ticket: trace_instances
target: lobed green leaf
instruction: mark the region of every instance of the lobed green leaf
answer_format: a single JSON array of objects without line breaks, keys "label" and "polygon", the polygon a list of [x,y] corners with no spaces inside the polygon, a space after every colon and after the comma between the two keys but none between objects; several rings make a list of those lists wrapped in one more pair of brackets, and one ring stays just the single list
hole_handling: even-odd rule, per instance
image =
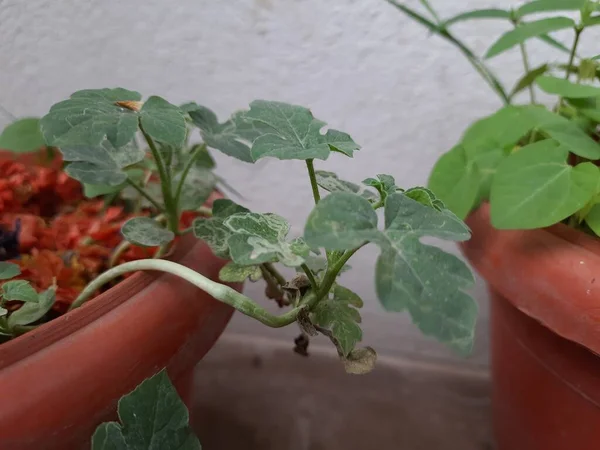
[{"label": "lobed green leaf", "polygon": [[8,316],[7,323],[8,328],[11,329],[16,326],[32,324],[43,318],[50,310],[54,304],[56,291],[53,287],[40,293],[37,302],[30,301],[25,303],[17,310],[13,312]]},{"label": "lobed green leaf", "polygon": [[37,303],[40,300],[37,292],[27,280],[14,280],[12,281],[8,281],[2,284],[1,291],[0,293],[4,301],[17,301]]},{"label": "lobed green leaf", "polygon": [[20,268],[17,264],[12,263],[4,261],[0,261],[0,280],[6,280],[17,276],[21,273]]},{"label": "lobed green leaf", "polygon": [[173,146],[177,148],[181,147],[185,140],[187,132],[187,126],[185,120],[183,111],[176,106],[171,104],[162,98],[157,96],[151,96],[144,103],[139,113],[141,126],[146,133],[156,141]]},{"label": "lobed green leaf", "polygon": [[335,173],[326,171],[316,171],[315,174],[318,186],[329,192],[348,192],[355,193],[360,195],[368,200],[375,200],[376,196],[373,192],[369,191],[358,185],[344,180],[341,180]]},{"label": "lobed green leaf", "polygon": [[171,231],[166,229],[154,219],[147,217],[135,217],[125,222],[122,227],[121,232],[125,239],[134,244],[147,247],[153,247],[162,245],[172,241],[175,237],[175,234]]},{"label": "lobed green leaf", "polygon": [[118,405],[118,413],[121,424],[114,422],[107,422],[98,427],[92,438],[92,450],[201,450],[200,444],[189,425],[189,416],[188,411],[168,377],[166,371],[162,370],[157,374],[141,383],[135,390],[120,399]]}]

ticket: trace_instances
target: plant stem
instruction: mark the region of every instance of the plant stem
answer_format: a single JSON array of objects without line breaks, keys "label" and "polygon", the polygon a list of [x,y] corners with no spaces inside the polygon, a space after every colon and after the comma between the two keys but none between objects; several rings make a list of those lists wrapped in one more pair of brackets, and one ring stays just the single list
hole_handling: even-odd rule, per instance
[{"label": "plant stem", "polygon": [[312,189],[313,197],[316,205],[320,200],[319,188],[317,183],[316,176],[313,163],[313,159],[307,159],[306,164],[308,171]]},{"label": "plant stem", "polygon": [[295,308],[279,316],[271,314],[257,304],[251,299],[229,287],[213,281],[195,271],[175,262],[159,259],[146,259],[124,263],[103,273],[87,285],[68,310],[76,309],[83,304],[98,290],[107,283],[127,273],[143,270],[158,271],[172,274],[182,278],[208,293],[216,299],[234,308],[243,314],[253,318],[270,327],[279,328],[293,323],[304,305]]},{"label": "plant stem", "polygon": [[[529,60],[525,45],[526,44],[522,43],[519,45],[523,62],[525,73],[529,73],[530,71],[530,67]],[[530,100],[531,104],[535,104],[536,102],[535,90],[533,86],[533,84],[529,84],[528,88],[529,90]]]},{"label": "plant stem", "polygon": [[567,81],[570,77],[570,68],[573,64],[576,54],[577,49],[579,42],[583,29],[579,27],[575,27],[575,36],[569,59],[568,66],[566,72],[565,78]]},{"label": "plant stem", "polygon": [[287,282],[286,280],[273,265],[272,263],[263,263],[264,269],[268,271],[270,275],[272,275],[277,282],[280,286],[284,286]]},{"label": "plant stem", "polygon": [[147,134],[140,124],[140,129],[151,151],[158,169],[165,206],[165,213],[167,220],[168,229],[176,234],[179,227],[179,222],[178,205],[174,203],[174,199],[172,195],[171,177],[168,172],[161,154],[150,135]]},{"label": "plant stem", "polygon": [[455,37],[446,29],[442,26],[437,25],[410,8],[393,0],[385,0],[389,3],[404,13],[417,22],[429,29],[429,31],[445,39],[457,47],[469,61],[477,71],[484,79],[492,89],[500,98],[505,105],[510,104],[510,99],[499,80],[495,76],[491,70],[464,44]]},{"label": "plant stem", "polygon": [[197,148],[194,152],[189,158],[182,172],[181,177],[178,184],[175,195],[175,202],[178,206],[180,204],[180,200],[185,180],[188,174],[196,160],[201,153],[206,150],[206,144],[204,144]]},{"label": "plant stem", "polygon": [[442,22],[441,21],[438,15],[434,9],[430,5],[428,0],[420,0],[421,4],[425,7],[437,23],[439,24]]},{"label": "plant stem", "polygon": [[164,212],[164,208],[159,204],[157,200],[156,200],[135,182],[128,178],[127,178],[126,182],[136,190],[140,195],[148,200],[158,211],[163,212]]},{"label": "plant stem", "polygon": [[313,290],[318,292],[319,288],[319,285],[313,274],[311,270],[306,264],[302,264],[301,267],[304,272],[309,280],[311,284],[311,286]]}]

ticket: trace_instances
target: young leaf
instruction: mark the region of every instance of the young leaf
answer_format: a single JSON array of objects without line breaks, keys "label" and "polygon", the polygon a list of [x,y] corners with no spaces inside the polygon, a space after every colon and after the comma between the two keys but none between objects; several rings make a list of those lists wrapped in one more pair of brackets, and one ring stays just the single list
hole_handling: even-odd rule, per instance
[{"label": "young leaf", "polygon": [[135,217],[125,222],[122,227],[121,232],[125,239],[134,244],[147,247],[159,246],[167,243],[173,240],[175,236],[173,232],[164,228],[164,227],[155,220],[148,217]]},{"label": "young leaf", "polygon": [[60,147],[64,160],[70,162],[65,169],[66,173],[70,176],[85,184],[95,185],[118,186],[125,182],[127,175],[125,168],[141,161],[145,158],[145,152],[132,143],[126,144],[119,148],[114,147],[109,140],[105,139],[96,145],[77,145]]},{"label": "young leaf", "polygon": [[359,185],[340,179],[334,172],[320,171],[315,172],[317,183],[321,188],[329,192],[348,192],[355,193],[360,195],[368,200],[375,200],[376,196],[373,192],[366,190]]},{"label": "young leaf", "polygon": [[237,213],[225,219],[224,225],[232,233],[227,239],[227,243],[232,260],[239,265],[253,265],[278,261],[289,267],[297,267],[304,263],[303,255],[308,254],[308,247],[287,242],[286,237],[289,230],[289,225],[285,219],[274,214],[244,213]]},{"label": "young leaf", "polygon": [[478,19],[504,19],[509,20],[511,19],[511,15],[510,11],[503,10],[499,9],[483,9],[479,10],[475,10],[462,13],[457,15],[444,21],[442,25],[445,28],[457,23],[469,20]]},{"label": "young leaf", "polygon": [[557,114],[555,114],[542,107],[533,106],[525,108],[528,114],[535,122],[535,127],[559,143],[565,148],[576,155],[593,160],[600,159],[600,145],[596,142],[583,130],[575,123]]},{"label": "young leaf", "polygon": [[254,140],[251,151],[253,161],[266,157],[274,157],[282,160],[295,159],[303,160],[310,159],[327,159],[331,151],[336,151],[351,157],[354,151],[361,149],[348,135],[339,131],[330,129],[324,135],[319,132],[326,124],[319,120],[315,119],[309,109],[299,106],[278,102],[258,100],[251,103],[250,110],[243,114],[243,119],[251,123],[254,128],[258,133],[258,137]]},{"label": "young leaf", "polygon": [[46,315],[52,307],[55,301],[55,292],[54,287],[40,293],[37,302],[26,302],[17,310],[8,315],[7,324],[10,330],[11,329],[19,325],[26,325],[34,323]]},{"label": "young leaf", "polygon": [[49,113],[41,119],[40,125],[42,133],[48,145],[60,147],[85,145],[98,146],[106,139],[115,148],[122,147],[133,139],[138,127],[138,117],[135,112],[127,108],[117,105],[117,102],[130,101],[138,101],[142,98],[139,93],[119,88],[113,89],[84,90],[75,92],[69,100],[63,101],[52,106]]},{"label": "young leaf", "polygon": [[546,93],[557,95],[567,98],[581,98],[596,97],[600,96],[600,88],[595,86],[580,84],[575,84],[568,80],[551,76],[539,76],[536,81],[539,87]]},{"label": "young leaf", "polygon": [[447,208],[443,202],[435,196],[435,194],[429,189],[422,187],[416,187],[414,188],[410,188],[403,193],[408,197],[426,206],[442,211]]},{"label": "young leaf", "polygon": [[519,18],[531,14],[560,11],[577,11],[583,8],[587,0],[534,0],[534,1],[524,4],[516,10],[516,17]]},{"label": "young leaf", "polygon": [[526,73],[522,78],[518,80],[510,94],[510,98],[513,98],[517,94],[529,87],[535,82],[537,78],[546,73],[550,68],[548,64],[544,64]]},{"label": "young leaf", "polygon": [[321,200],[310,214],[305,230],[305,238],[310,247],[323,247],[329,250],[338,250],[355,248],[366,242],[376,242],[382,250],[376,265],[376,285],[378,296],[386,310],[399,312],[408,309],[416,325],[426,334],[434,337],[460,352],[469,352],[472,346],[477,309],[476,302],[462,291],[473,284],[473,277],[466,264],[455,256],[444,252],[438,248],[421,243],[420,238],[427,236],[456,241],[467,240],[471,234],[464,223],[449,211],[428,207],[400,193],[394,193],[387,197],[385,208],[385,230],[377,230],[377,217],[369,202],[355,195],[347,193],[334,193]]},{"label": "young leaf", "polygon": [[500,164],[492,185],[491,198],[491,219],[494,226],[503,229],[529,229],[546,227],[565,219],[583,207],[594,194],[600,178],[599,168],[590,163],[584,163],[572,168],[567,162],[568,150],[551,140],[545,140],[527,146],[514,153]]},{"label": "young leaf", "polygon": [[45,146],[45,141],[40,130],[40,119],[36,118],[22,118],[6,126],[0,135],[0,148],[12,151],[17,153],[26,152],[30,152],[41,149]]},{"label": "young leaf", "polygon": [[565,17],[554,17],[531,22],[525,23],[516,28],[505,33],[494,43],[486,53],[485,58],[489,59],[518,45],[533,37],[538,37],[544,34],[551,32],[574,27],[575,23],[573,20]]},{"label": "young leaf", "polygon": [[251,212],[248,209],[228,199],[218,199],[214,201],[212,210],[213,214],[213,217],[220,218],[224,219],[234,214],[240,213]]},{"label": "young leaf", "polygon": [[[98,184],[83,184],[84,191],[84,195],[88,198],[94,198],[99,196],[103,196],[109,194],[113,194],[122,190],[127,187],[127,183],[121,183],[121,184],[114,186]],[[134,182],[139,184],[142,180],[145,174],[143,170],[134,168],[132,168],[124,171],[129,179]]]},{"label": "young leaf", "polygon": [[569,54],[571,50],[566,46],[549,35],[545,34],[541,34],[543,35],[538,36],[538,39],[555,48],[565,53]]},{"label": "young leaf", "polygon": [[170,381],[165,370],[161,370],[158,374],[144,381],[133,391],[120,399],[118,405],[118,413],[121,424],[114,422],[107,422],[100,425],[96,430],[92,438],[92,450],[201,450],[200,444],[189,425],[189,415],[186,407],[180,398],[175,388]]},{"label": "young leaf", "polygon": [[182,146],[186,138],[187,128],[183,112],[176,106],[157,96],[151,96],[144,104],[140,111],[140,120],[143,130],[155,140],[178,148]]},{"label": "young leaf", "polygon": [[229,156],[233,157],[242,161],[251,163],[255,161],[251,157],[250,149],[251,144],[258,135],[248,126],[244,126],[241,113],[234,114],[232,118],[220,125],[214,112],[207,108],[196,104],[190,104],[188,107],[188,112],[193,123],[200,129],[201,135],[205,143],[210,147],[218,150]]},{"label": "young leaf", "polygon": [[0,280],[6,280],[17,276],[21,273],[20,268],[17,264],[12,263],[3,261],[0,261]]},{"label": "young leaf", "polygon": [[353,350],[343,361],[345,369],[348,374],[362,375],[371,372],[374,368],[376,363],[377,357],[375,350],[370,347],[366,347]]},{"label": "young leaf", "polygon": [[2,288],[0,293],[4,301],[17,301],[38,303],[39,299],[39,296],[37,292],[28,281],[22,280],[15,280],[13,281],[8,281],[2,284]]},{"label": "young leaf", "polygon": [[359,311],[354,307],[362,307],[362,301],[359,296],[346,288],[337,285],[333,290],[331,297],[323,300],[312,310],[311,320],[314,324],[330,331],[335,341],[336,347],[340,350],[341,356],[346,357],[350,354],[358,342],[362,341],[362,331],[359,325],[361,321]]},{"label": "young leaf", "polygon": [[368,178],[363,180],[363,184],[373,187],[379,192],[381,200],[384,202],[388,195],[396,192],[399,188],[396,186],[394,177],[390,175],[382,174],[378,174],[376,179],[372,178]]},{"label": "young leaf", "polygon": [[230,261],[229,263],[222,267],[219,273],[219,279],[224,282],[243,282],[248,279],[252,282],[256,282],[262,278],[262,273],[259,265],[249,266],[242,266]]}]

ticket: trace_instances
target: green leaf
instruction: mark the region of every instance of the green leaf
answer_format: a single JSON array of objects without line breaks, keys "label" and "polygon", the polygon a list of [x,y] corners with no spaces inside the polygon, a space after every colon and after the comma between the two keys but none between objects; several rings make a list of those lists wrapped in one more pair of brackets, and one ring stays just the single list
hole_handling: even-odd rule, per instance
[{"label": "green leaf", "polygon": [[544,34],[543,34],[539,36],[538,35],[538,39],[555,48],[568,54],[570,53],[570,49],[566,46],[560,42],[548,35]]},{"label": "green leaf", "polygon": [[595,15],[597,16],[592,16],[590,17],[585,19],[583,23],[585,27],[589,28],[590,27],[598,25],[600,25],[600,15]]},{"label": "green leaf", "polygon": [[289,267],[297,267],[304,263],[302,255],[307,253],[308,248],[295,245],[286,241],[286,237],[289,230],[289,225],[285,219],[274,214],[248,213],[236,213],[224,220],[224,225],[231,233],[227,240],[231,257],[234,262],[240,265],[253,265],[278,261]]},{"label": "green leaf", "polygon": [[262,273],[259,265],[249,266],[242,266],[230,261],[219,271],[219,279],[224,282],[243,282],[248,279],[252,282],[256,282],[262,278]]},{"label": "green leaf", "polygon": [[135,217],[125,222],[122,227],[121,232],[125,239],[134,244],[147,247],[159,246],[172,241],[175,237],[173,232],[164,228],[164,227],[155,220],[148,217]]},{"label": "green leaf", "polygon": [[17,264],[12,263],[3,261],[0,261],[0,280],[6,280],[17,276],[21,273],[20,268]]},{"label": "green leaf", "polygon": [[585,221],[587,224],[597,236],[600,236],[600,204],[595,204],[589,212],[585,217]]},{"label": "green leaf", "polygon": [[155,140],[178,148],[182,146],[186,138],[187,128],[183,112],[176,106],[157,96],[151,96],[144,104],[140,111],[140,122],[143,130]]},{"label": "green leaf", "polygon": [[587,0],[536,0],[525,4],[516,10],[516,17],[519,18],[531,14],[559,11],[577,11],[583,8]]},{"label": "green leaf", "polygon": [[321,188],[329,192],[349,192],[358,194],[369,200],[376,200],[376,195],[372,192],[367,190],[356,184],[340,179],[335,173],[326,171],[317,171],[315,172],[317,183]]},{"label": "green leaf", "polygon": [[361,375],[371,372],[374,368],[376,363],[377,357],[375,350],[370,347],[366,347],[353,350],[343,361],[345,370],[348,374]]},{"label": "green leaf", "polygon": [[1,294],[4,301],[20,301],[37,303],[39,300],[37,291],[33,288],[29,282],[24,280],[16,280],[12,281],[8,281],[2,284]]},{"label": "green leaf", "polygon": [[390,175],[382,174],[378,174],[376,179],[372,178],[368,178],[363,180],[363,184],[368,186],[373,187],[379,192],[381,201],[385,201],[388,195],[393,193],[400,189],[395,185],[395,179]]},{"label": "green leaf", "polygon": [[105,139],[115,148],[122,147],[133,139],[138,127],[138,114],[127,108],[117,105],[117,102],[130,101],[138,101],[142,98],[139,93],[119,88],[113,89],[84,90],[75,92],[70,99],[56,104],[51,108],[49,113],[43,117],[40,123],[41,130],[47,144],[56,147],[88,145],[99,146]]},{"label": "green leaf", "polygon": [[358,342],[362,341],[362,330],[358,324],[361,320],[359,312],[356,308],[361,308],[363,303],[359,296],[346,288],[339,286],[335,286],[330,297],[320,301],[313,310],[311,316],[311,320],[314,324],[330,331],[335,341],[336,346],[340,351],[343,357],[348,356]]},{"label": "green leaf", "polygon": [[422,187],[416,187],[414,188],[410,188],[403,193],[408,197],[426,206],[442,211],[447,208],[443,202],[435,196],[435,194],[429,189]]},{"label": "green leaf", "polygon": [[[210,170],[199,167],[192,167],[185,178],[179,205],[181,210],[195,210],[202,206],[210,196],[214,190],[217,183],[217,178]],[[178,186],[182,173],[178,173],[173,179],[174,188]]]},{"label": "green leaf", "polygon": [[214,217],[208,219],[204,218],[199,218],[194,221],[193,226],[194,235],[198,238],[206,242],[216,256],[223,258],[229,258],[229,248],[227,240],[233,233],[224,223],[225,219],[234,214],[239,213],[249,212],[249,210],[228,199],[217,199],[213,204],[212,212]]},{"label": "green leaf", "polygon": [[460,218],[465,218],[475,205],[482,180],[482,175],[478,168],[473,162],[468,159],[464,146],[458,145],[440,157],[433,169],[428,182],[428,187],[434,192],[438,193],[439,197],[447,206],[452,211]]},{"label": "green leaf", "polygon": [[482,9],[478,10],[475,10],[462,13],[450,18],[443,22],[442,27],[448,27],[456,23],[476,19],[504,19],[509,20],[511,19],[511,15],[510,11],[503,10],[497,9]]},{"label": "green leaf", "polygon": [[600,96],[600,88],[595,86],[573,83],[565,79],[551,76],[540,76],[537,80],[537,84],[544,92],[561,96],[567,98],[579,98],[596,97]]},{"label": "green leaf", "polygon": [[360,148],[347,134],[334,130],[329,130],[324,135],[319,132],[327,124],[319,120],[315,119],[309,109],[299,106],[278,102],[258,100],[251,103],[250,108],[243,116],[244,120],[250,122],[259,135],[252,143],[251,155],[254,161],[266,157],[273,157],[284,160],[293,159],[305,160],[310,159],[327,159],[331,151],[341,152],[348,156],[352,156],[354,151]]},{"label": "green leaf", "polygon": [[203,106],[191,104],[188,111],[193,123],[200,129],[201,135],[205,143],[210,147],[218,150],[227,155],[245,162],[254,162],[250,152],[251,144],[258,134],[248,126],[244,126],[241,113],[234,114],[232,118],[222,124],[219,123],[216,115],[209,109]]},{"label": "green leaf", "polygon": [[32,152],[40,149],[45,146],[45,141],[40,130],[40,119],[36,118],[24,118],[15,121],[4,128],[0,136],[0,149],[5,149],[16,153],[27,152]]},{"label": "green leaf", "polygon": [[600,145],[596,142],[583,130],[575,123],[557,114],[553,113],[542,107],[526,107],[528,114],[535,122],[537,128],[556,141],[561,144],[569,151],[579,156],[593,160],[600,159]]},{"label": "green leaf", "polygon": [[545,140],[527,146],[514,153],[501,163],[493,182],[491,196],[491,219],[494,226],[503,229],[529,229],[545,227],[563,220],[585,206],[595,192],[600,176],[599,169],[590,163],[584,163],[572,168],[567,162],[568,150],[551,140]]},{"label": "green leaf", "polygon": [[524,23],[518,27],[503,34],[490,48],[486,53],[485,58],[489,59],[518,45],[533,37],[538,37],[544,34],[551,32],[574,27],[575,23],[573,20],[565,17],[555,17]]},{"label": "green leaf", "polygon": [[32,324],[44,317],[51,309],[55,301],[55,292],[54,287],[38,294],[38,302],[26,302],[17,310],[11,313],[7,320],[7,324],[10,329],[16,326]]},{"label": "green leaf", "polygon": [[456,241],[467,240],[471,235],[465,224],[447,209],[439,210],[422,204],[401,193],[394,193],[387,197],[385,208],[385,230],[377,230],[377,217],[368,201],[350,193],[334,193],[321,200],[310,214],[305,229],[305,238],[310,247],[323,247],[328,250],[354,249],[365,242],[376,242],[382,250],[376,265],[376,285],[378,296],[385,309],[392,311],[409,311],[415,324],[426,334],[434,337],[461,352],[469,352],[472,346],[477,309],[476,304],[463,290],[471,286],[474,280],[470,270],[460,259],[437,248],[422,243],[420,239],[426,236]]},{"label": "green leaf", "polygon": [[70,162],[65,170],[68,175],[86,184],[112,186],[118,186],[125,182],[127,175],[124,169],[143,160],[145,156],[145,152],[132,143],[127,144],[119,148],[115,148],[109,140],[105,139],[95,146],[88,145],[66,146],[60,148],[64,160]]},{"label": "green leaf", "polygon": [[518,80],[510,94],[510,98],[512,98],[517,94],[533,85],[537,78],[547,72],[550,68],[548,64],[545,64],[533,69],[525,74],[522,78]]},{"label": "green leaf", "polygon": [[161,370],[158,374],[144,381],[133,391],[120,399],[118,405],[118,413],[121,424],[114,422],[104,423],[98,427],[92,438],[92,450],[201,450],[200,444],[189,425],[189,415],[186,407],[180,398],[175,388],[170,381],[165,370]]}]

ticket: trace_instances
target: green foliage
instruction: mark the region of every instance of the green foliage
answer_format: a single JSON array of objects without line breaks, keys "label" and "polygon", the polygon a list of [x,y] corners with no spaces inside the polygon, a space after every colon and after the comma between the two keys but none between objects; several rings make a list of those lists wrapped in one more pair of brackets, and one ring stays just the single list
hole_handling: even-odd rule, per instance
[{"label": "green foliage", "polygon": [[175,388],[169,379],[165,369],[144,381],[131,392],[120,399],[118,405],[119,422],[107,422],[98,426],[92,438],[92,450],[201,450],[201,445],[189,425],[189,415],[185,405],[180,398]]},{"label": "green foliage", "polygon": [[600,96],[600,87],[573,83],[568,80],[551,76],[539,76],[536,80],[538,86],[545,92],[567,98],[587,98]]},{"label": "green foliage", "polygon": [[488,50],[485,56],[488,59],[498,55],[516,46],[525,42],[529,39],[547,34],[547,33],[575,27],[575,22],[571,19],[564,17],[541,19],[536,21],[525,23],[518,27],[502,35]]},{"label": "green foliage", "polygon": [[0,280],[6,280],[17,276],[21,273],[20,268],[17,264],[12,263],[3,261],[0,261]]},{"label": "green foliage", "polygon": [[362,307],[363,303],[359,296],[350,290],[337,284],[333,289],[330,296],[319,303],[314,309],[312,313],[311,319],[314,324],[330,331],[341,354],[345,358],[351,353],[357,343],[362,340],[362,331],[359,325],[361,318],[357,309]]},{"label": "green foliage", "polygon": [[467,266],[455,256],[446,253],[435,247],[424,244],[419,240],[425,236],[457,241],[469,239],[470,235],[468,228],[448,210],[429,207],[410,198],[404,194],[396,193],[388,196],[385,206],[385,227],[382,231],[377,228],[377,216],[369,202],[359,196],[348,193],[334,193],[319,202],[309,217],[305,230],[305,239],[309,245],[334,250],[345,250],[358,247],[368,242],[376,243],[382,250],[376,266],[376,285],[379,299],[386,310],[399,312],[408,310],[417,326],[425,333],[434,337],[461,352],[468,352],[472,345],[477,308],[473,300],[462,291],[473,283],[473,277]]},{"label": "green foliage", "polygon": [[12,330],[17,326],[32,324],[43,318],[50,310],[54,304],[56,292],[54,288],[51,288],[41,293],[40,293],[36,302],[30,301],[23,304],[20,308],[9,315],[6,324],[8,329]]},{"label": "green foliage", "polygon": [[26,152],[30,152],[38,150],[45,146],[45,142],[40,129],[39,118],[22,118],[6,126],[0,135],[0,149],[10,150],[17,153]]},{"label": "green foliage", "polygon": [[519,7],[516,11],[516,16],[521,17],[532,14],[560,11],[577,11],[583,8],[588,0],[534,0]]},{"label": "green foliage", "polygon": [[8,281],[2,284],[0,295],[1,295],[4,302],[9,301],[17,301],[37,303],[39,301],[38,294],[34,288],[30,285],[28,281],[22,280],[15,280],[13,281]]},{"label": "green foliage", "polygon": [[359,185],[340,179],[335,173],[326,171],[315,171],[318,186],[329,192],[347,192],[356,193],[369,200],[375,200],[376,196],[373,192],[364,189]]},{"label": "green foliage", "polygon": [[182,146],[186,137],[187,129],[183,113],[179,108],[156,96],[151,96],[144,104],[140,111],[140,123],[144,131],[155,140],[159,142],[177,147]]},{"label": "green foliage", "polygon": [[136,218],[129,219],[123,226],[121,231],[125,239],[137,245],[151,247],[162,245],[167,243],[173,240],[175,236],[173,232],[164,228],[154,219],[146,217],[134,217]]},{"label": "green foliage", "polygon": [[574,167],[567,163],[568,150],[549,139],[522,148],[505,159],[498,169],[493,183],[491,199],[491,215],[494,226],[501,228],[519,228],[524,229],[545,227],[563,220],[584,207],[596,192],[600,179],[599,169],[591,163],[581,163]]},{"label": "green foliage", "polygon": [[252,282],[256,282],[262,278],[262,273],[260,265],[245,266],[239,265],[233,262],[229,262],[219,271],[219,279],[224,282],[242,282],[249,280]]}]

